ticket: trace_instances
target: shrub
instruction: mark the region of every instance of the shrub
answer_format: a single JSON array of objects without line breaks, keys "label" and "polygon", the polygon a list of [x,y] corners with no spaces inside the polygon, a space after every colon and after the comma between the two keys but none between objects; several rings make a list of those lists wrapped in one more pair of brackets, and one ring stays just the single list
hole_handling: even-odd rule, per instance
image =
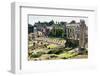
[{"label": "shrub", "polygon": [[79,48],[79,53],[80,55],[84,54],[87,55],[88,54],[88,50],[85,48]]},{"label": "shrub", "polygon": [[31,57],[35,58],[39,57],[43,54],[45,53],[40,51],[38,52],[33,52],[31,56]]},{"label": "shrub", "polygon": [[57,58],[58,56],[54,54],[50,55],[50,58]]},{"label": "shrub", "polygon": [[53,49],[49,51],[48,50],[48,54],[59,54],[63,52],[63,50],[57,49]]},{"label": "shrub", "polygon": [[79,46],[79,40],[67,39],[66,40],[65,47],[67,47],[74,48]]}]

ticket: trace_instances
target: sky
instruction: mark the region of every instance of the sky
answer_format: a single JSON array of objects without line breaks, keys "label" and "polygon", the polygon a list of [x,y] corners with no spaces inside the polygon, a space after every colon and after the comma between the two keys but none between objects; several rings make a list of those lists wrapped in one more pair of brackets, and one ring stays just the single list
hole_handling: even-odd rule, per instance
[{"label": "sky", "polygon": [[47,16],[39,15],[41,16],[35,15],[29,15],[28,18],[29,16],[28,21],[28,23],[34,25],[34,23],[39,22],[37,21],[44,22],[50,22],[52,19],[55,23],[56,21],[59,22],[63,21],[68,23],[72,21],[73,20],[77,21],[75,22],[80,22],[80,18],[81,19],[85,20],[86,26],[87,24],[87,22],[88,18],[84,17],[73,17],[69,16],[71,17],[67,16],[69,17],[65,16],[67,17],[61,16]]}]

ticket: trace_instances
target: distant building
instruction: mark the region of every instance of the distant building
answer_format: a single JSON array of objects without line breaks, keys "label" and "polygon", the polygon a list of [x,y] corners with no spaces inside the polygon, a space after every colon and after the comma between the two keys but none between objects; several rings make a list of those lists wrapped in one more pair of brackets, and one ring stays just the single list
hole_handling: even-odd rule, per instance
[{"label": "distant building", "polygon": [[66,31],[66,37],[69,39],[73,39],[78,40],[79,38],[79,31],[80,31],[79,27],[80,27],[79,23],[74,23],[72,24],[66,24],[66,29],[65,27]]},{"label": "distant building", "polygon": [[46,28],[50,30],[54,29],[53,28],[53,26],[47,26]]}]

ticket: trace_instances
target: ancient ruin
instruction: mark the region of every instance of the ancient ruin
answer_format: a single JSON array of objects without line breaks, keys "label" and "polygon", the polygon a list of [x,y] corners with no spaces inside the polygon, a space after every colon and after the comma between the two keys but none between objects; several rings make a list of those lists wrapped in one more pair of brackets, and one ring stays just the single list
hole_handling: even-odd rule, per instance
[{"label": "ancient ruin", "polygon": [[60,21],[56,22],[58,21],[54,22],[52,19],[50,22],[45,22],[47,21],[41,22],[42,21],[37,22],[33,25],[28,24],[28,56],[29,60],[35,60],[33,61],[40,60],[44,60],[61,59],[76,58],[80,58],[84,57],[87,58],[88,51],[87,47],[88,49],[87,43],[88,45],[88,29],[85,23],[85,20],[84,19],[77,22],[74,20],[73,20],[69,23],[68,23],[64,21],[58,22]]}]

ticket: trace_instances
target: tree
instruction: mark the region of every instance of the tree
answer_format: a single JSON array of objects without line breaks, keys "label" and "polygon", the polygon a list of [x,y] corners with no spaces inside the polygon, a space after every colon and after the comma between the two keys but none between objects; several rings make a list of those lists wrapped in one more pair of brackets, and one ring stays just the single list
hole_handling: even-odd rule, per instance
[{"label": "tree", "polygon": [[54,26],[53,28],[50,32],[50,35],[51,37],[55,37],[56,35],[56,30]]},{"label": "tree", "polygon": [[62,34],[64,34],[64,30],[62,29],[56,29],[56,36],[58,37],[62,37]]},{"label": "tree", "polygon": [[34,28],[33,25],[29,24],[28,25],[28,33],[33,33],[34,30],[32,29]]},{"label": "tree", "polygon": [[50,36],[55,37],[62,37],[63,33],[64,35],[64,30],[62,28],[58,27],[53,27],[53,28],[50,33]]},{"label": "tree", "polygon": [[76,22],[77,21],[73,20],[69,23],[71,24],[75,24]]},{"label": "tree", "polygon": [[60,22],[61,25],[66,25],[68,23],[66,22]]},{"label": "tree", "polygon": [[54,21],[52,19],[49,23],[49,27],[50,26],[54,24]]}]

